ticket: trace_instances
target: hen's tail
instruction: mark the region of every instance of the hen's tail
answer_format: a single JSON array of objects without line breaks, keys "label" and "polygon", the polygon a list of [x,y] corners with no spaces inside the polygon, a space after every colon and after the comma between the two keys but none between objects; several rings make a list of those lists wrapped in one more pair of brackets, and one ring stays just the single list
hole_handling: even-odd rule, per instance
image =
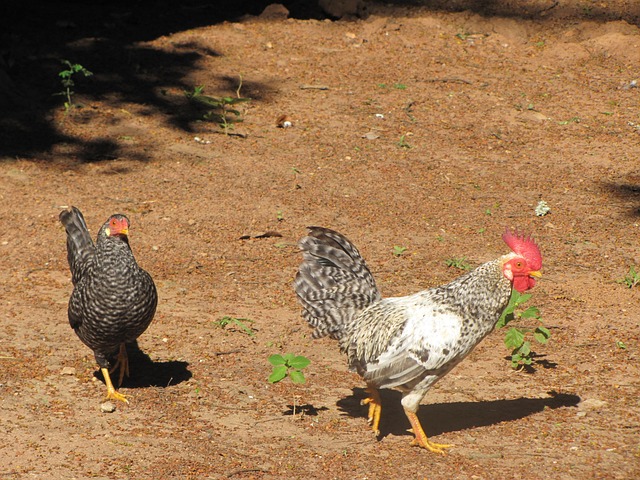
[{"label": "hen's tail", "polygon": [[299,246],[303,253],[303,260],[294,281],[294,289],[303,308],[302,315],[314,330],[313,337],[318,338],[328,335],[332,338],[340,340],[349,324],[364,308],[382,299],[371,273],[356,247],[346,237],[335,231],[320,227],[309,227],[309,235],[300,240]]},{"label": "hen's tail", "polygon": [[82,214],[79,209],[75,207],[71,207],[71,209],[64,210],[59,214],[59,219],[65,228],[67,235],[67,255],[68,261],[72,275],[72,281],[74,285],[80,280],[87,265],[87,259],[94,254],[95,248],[89,232]]}]

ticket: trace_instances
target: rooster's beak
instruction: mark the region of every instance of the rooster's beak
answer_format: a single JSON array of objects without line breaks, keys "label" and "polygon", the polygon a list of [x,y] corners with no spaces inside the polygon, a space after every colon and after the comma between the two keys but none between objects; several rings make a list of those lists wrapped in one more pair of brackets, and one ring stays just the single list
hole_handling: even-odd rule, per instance
[{"label": "rooster's beak", "polygon": [[538,270],[539,271],[533,271],[529,272],[529,276],[533,277],[538,278],[542,277],[542,273]]}]

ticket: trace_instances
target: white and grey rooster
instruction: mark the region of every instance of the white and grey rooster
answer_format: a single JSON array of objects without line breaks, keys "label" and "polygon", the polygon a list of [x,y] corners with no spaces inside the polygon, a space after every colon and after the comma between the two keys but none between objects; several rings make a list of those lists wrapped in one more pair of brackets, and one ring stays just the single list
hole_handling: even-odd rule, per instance
[{"label": "white and grey rooster", "polygon": [[347,354],[349,366],[366,380],[369,397],[362,402],[369,405],[368,419],[377,436],[381,411],[379,388],[398,388],[402,393],[402,404],[415,436],[413,443],[434,452],[443,453],[450,446],[433,443],[428,440],[417,416],[419,404],[431,386],[467,356],[480,341],[492,331],[508,303],[512,288],[520,292],[533,288],[536,278],[541,276],[542,258],[539,248],[532,238],[507,231],[501,236],[512,252],[486,263],[446,284],[404,297],[382,298],[371,273],[356,247],[340,233],[321,227],[309,227],[309,234],[299,242],[304,257],[294,282],[294,288],[303,307],[302,315],[314,329],[313,338],[328,336],[339,341],[341,351]]}]

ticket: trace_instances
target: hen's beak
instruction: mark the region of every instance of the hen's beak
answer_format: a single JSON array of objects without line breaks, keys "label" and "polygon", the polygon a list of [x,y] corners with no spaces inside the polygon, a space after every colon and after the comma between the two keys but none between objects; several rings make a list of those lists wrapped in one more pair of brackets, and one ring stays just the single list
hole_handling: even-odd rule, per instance
[{"label": "hen's beak", "polygon": [[542,277],[542,273],[538,270],[539,271],[533,271],[529,272],[529,276],[537,278],[541,278]]},{"label": "hen's beak", "polygon": [[128,228],[124,228],[120,230],[119,234],[124,236],[128,236]]}]

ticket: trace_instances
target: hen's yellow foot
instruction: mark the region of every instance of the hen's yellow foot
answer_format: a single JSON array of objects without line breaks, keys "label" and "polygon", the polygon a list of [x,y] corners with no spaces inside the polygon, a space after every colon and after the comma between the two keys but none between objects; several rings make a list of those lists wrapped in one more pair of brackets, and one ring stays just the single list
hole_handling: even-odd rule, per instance
[{"label": "hen's yellow foot", "polygon": [[416,445],[426,449],[431,452],[435,453],[444,454],[446,453],[446,449],[452,447],[452,445],[434,443],[429,441],[424,431],[416,414],[405,409],[405,413],[412,427],[410,430],[416,436],[411,443],[411,445]]},{"label": "hen's yellow foot", "polygon": [[116,400],[122,401],[126,403],[129,403],[126,396],[116,391],[112,383],[109,373],[108,369],[104,368],[101,368],[101,371],[104,377],[107,388],[107,399]]},{"label": "hen's yellow foot", "polygon": [[371,426],[376,436],[380,436],[379,425],[381,414],[381,400],[380,395],[377,389],[373,387],[369,387],[365,390],[369,395],[369,397],[361,401],[361,405],[369,405],[368,422]]}]

